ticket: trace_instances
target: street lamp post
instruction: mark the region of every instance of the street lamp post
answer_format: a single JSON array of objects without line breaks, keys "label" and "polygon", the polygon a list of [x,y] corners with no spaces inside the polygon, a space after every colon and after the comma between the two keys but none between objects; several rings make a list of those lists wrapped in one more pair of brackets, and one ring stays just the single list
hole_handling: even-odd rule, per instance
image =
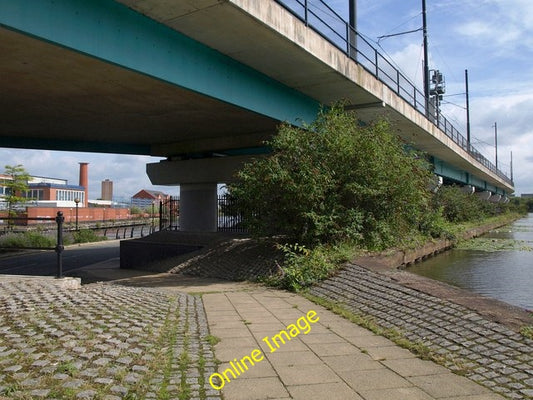
[{"label": "street lamp post", "polygon": [[78,230],[78,215],[79,217],[78,211],[80,200],[79,198],[75,198],[74,201],[76,205],[76,223],[75,228],[77,232]]}]

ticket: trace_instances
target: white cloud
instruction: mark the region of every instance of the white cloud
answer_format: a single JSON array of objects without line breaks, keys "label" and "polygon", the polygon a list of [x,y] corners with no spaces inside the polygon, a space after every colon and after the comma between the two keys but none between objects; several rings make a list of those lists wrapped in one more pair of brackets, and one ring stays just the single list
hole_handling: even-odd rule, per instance
[{"label": "white cloud", "polygon": [[470,5],[460,17],[459,22],[455,24],[453,31],[467,40],[473,45],[478,46],[492,53],[495,52],[512,58],[521,56],[514,52],[518,49],[533,50],[533,3],[529,0],[492,0],[483,2],[474,8]]}]

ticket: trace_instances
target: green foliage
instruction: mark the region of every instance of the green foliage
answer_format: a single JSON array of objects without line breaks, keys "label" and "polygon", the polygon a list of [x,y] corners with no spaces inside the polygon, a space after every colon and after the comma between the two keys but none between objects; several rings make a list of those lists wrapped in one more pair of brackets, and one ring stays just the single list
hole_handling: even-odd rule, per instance
[{"label": "green foliage", "polygon": [[494,207],[493,203],[481,200],[478,196],[465,193],[457,186],[442,186],[433,197],[433,209],[440,209],[444,217],[447,221],[455,223],[480,220],[494,213]]},{"label": "green foliage", "polygon": [[87,229],[81,229],[72,233],[74,243],[85,243],[102,241],[107,239],[106,237],[98,236],[93,230]]},{"label": "green foliage", "polygon": [[427,237],[434,238],[441,238],[453,240],[455,237],[451,223],[445,217],[443,213],[443,208],[437,205],[436,208],[428,208],[427,212],[422,216],[419,227],[420,233]]},{"label": "green foliage", "polygon": [[525,337],[529,338],[529,339],[533,340],[533,325],[525,325],[527,326],[522,326],[520,329],[520,333]]},{"label": "green foliage", "polygon": [[130,213],[133,215],[138,215],[143,213],[143,212],[140,207],[136,206],[132,206],[130,209]]},{"label": "green foliage", "polygon": [[310,249],[303,245],[295,244],[286,244],[278,246],[284,255],[284,262],[279,274],[265,279],[268,284],[292,291],[298,292],[319,281],[329,277],[342,265],[353,257],[354,253],[354,247],[350,245],[334,246],[321,245]]},{"label": "green foliage", "polygon": [[5,200],[8,204],[8,211],[11,215],[14,205],[25,202],[29,199],[27,199],[21,195],[28,190],[28,183],[30,176],[21,164],[15,166],[5,165],[4,174],[10,177],[12,179],[6,179],[3,183],[7,189],[7,195],[5,196]]},{"label": "green foliage", "polygon": [[486,218],[502,214],[513,212],[522,214],[527,212],[527,204],[519,199],[515,198],[506,204],[496,203],[482,200],[477,196],[463,192],[459,186],[442,186],[433,197],[432,204],[432,208],[441,212],[446,221],[453,223],[473,222],[480,221]]},{"label": "green foliage", "polygon": [[277,135],[268,144],[273,149],[270,155],[248,164],[240,171],[237,182],[230,186],[230,191],[243,215],[247,228],[256,235],[284,235],[291,241],[313,246],[319,243],[337,243],[346,241],[373,249],[382,249],[396,244],[415,230],[428,207],[429,197],[428,187],[431,175],[425,159],[405,146],[391,130],[390,125],[383,120],[362,128],[354,114],[345,112],[339,104],[328,111],[322,110],[311,125],[299,128],[285,124],[281,126]]},{"label": "green foliage", "polygon": [[10,233],[0,236],[0,247],[13,248],[13,249],[20,248],[51,248],[56,246],[56,240],[54,236],[46,235],[36,232],[29,231],[22,233]]}]

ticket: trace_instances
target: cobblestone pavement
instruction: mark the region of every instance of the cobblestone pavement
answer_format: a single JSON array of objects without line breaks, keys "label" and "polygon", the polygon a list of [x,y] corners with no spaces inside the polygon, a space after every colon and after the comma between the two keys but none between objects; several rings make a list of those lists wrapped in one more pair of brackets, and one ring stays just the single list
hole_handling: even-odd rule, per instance
[{"label": "cobblestone pavement", "polygon": [[447,356],[447,366],[453,370],[465,368],[467,377],[511,399],[533,399],[533,341],[499,324],[492,322],[464,307],[397,284],[389,278],[355,265],[350,265],[336,276],[311,289],[311,294],[339,303],[353,312],[373,317],[378,325],[385,328],[394,328],[402,333],[413,342],[421,341],[439,354]]},{"label": "cobblestone pavement", "polygon": [[220,394],[209,386],[208,378],[216,369],[214,354],[208,342],[208,326],[200,297],[179,293],[169,294],[151,289],[100,284],[88,285],[76,290],[60,289],[53,285],[10,282],[0,284],[0,398],[19,399],[159,399],[221,399]]},{"label": "cobblestone pavement", "polygon": [[282,253],[276,249],[276,242],[271,240],[258,241],[247,238],[233,238],[233,239],[219,243],[208,248],[200,254],[180,264],[168,272],[203,277],[208,277],[238,281],[246,280],[255,281],[257,277],[272,274],[277,268],[277,262],[281,261],[283,257]]}]

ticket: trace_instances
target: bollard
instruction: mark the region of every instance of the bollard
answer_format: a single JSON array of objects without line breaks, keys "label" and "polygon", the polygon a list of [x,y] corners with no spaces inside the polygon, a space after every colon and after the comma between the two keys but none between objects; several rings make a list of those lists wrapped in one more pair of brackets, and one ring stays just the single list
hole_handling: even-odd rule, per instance
[{"label": "bollard", "polygon": [[58,211],[55,219],[57,224],[57,244],[55,250],[57,254],[57,279],[64,277],[63,276],[62,253],[64,249],[63,240],[63,227],[64,219],[63,212]]}]

